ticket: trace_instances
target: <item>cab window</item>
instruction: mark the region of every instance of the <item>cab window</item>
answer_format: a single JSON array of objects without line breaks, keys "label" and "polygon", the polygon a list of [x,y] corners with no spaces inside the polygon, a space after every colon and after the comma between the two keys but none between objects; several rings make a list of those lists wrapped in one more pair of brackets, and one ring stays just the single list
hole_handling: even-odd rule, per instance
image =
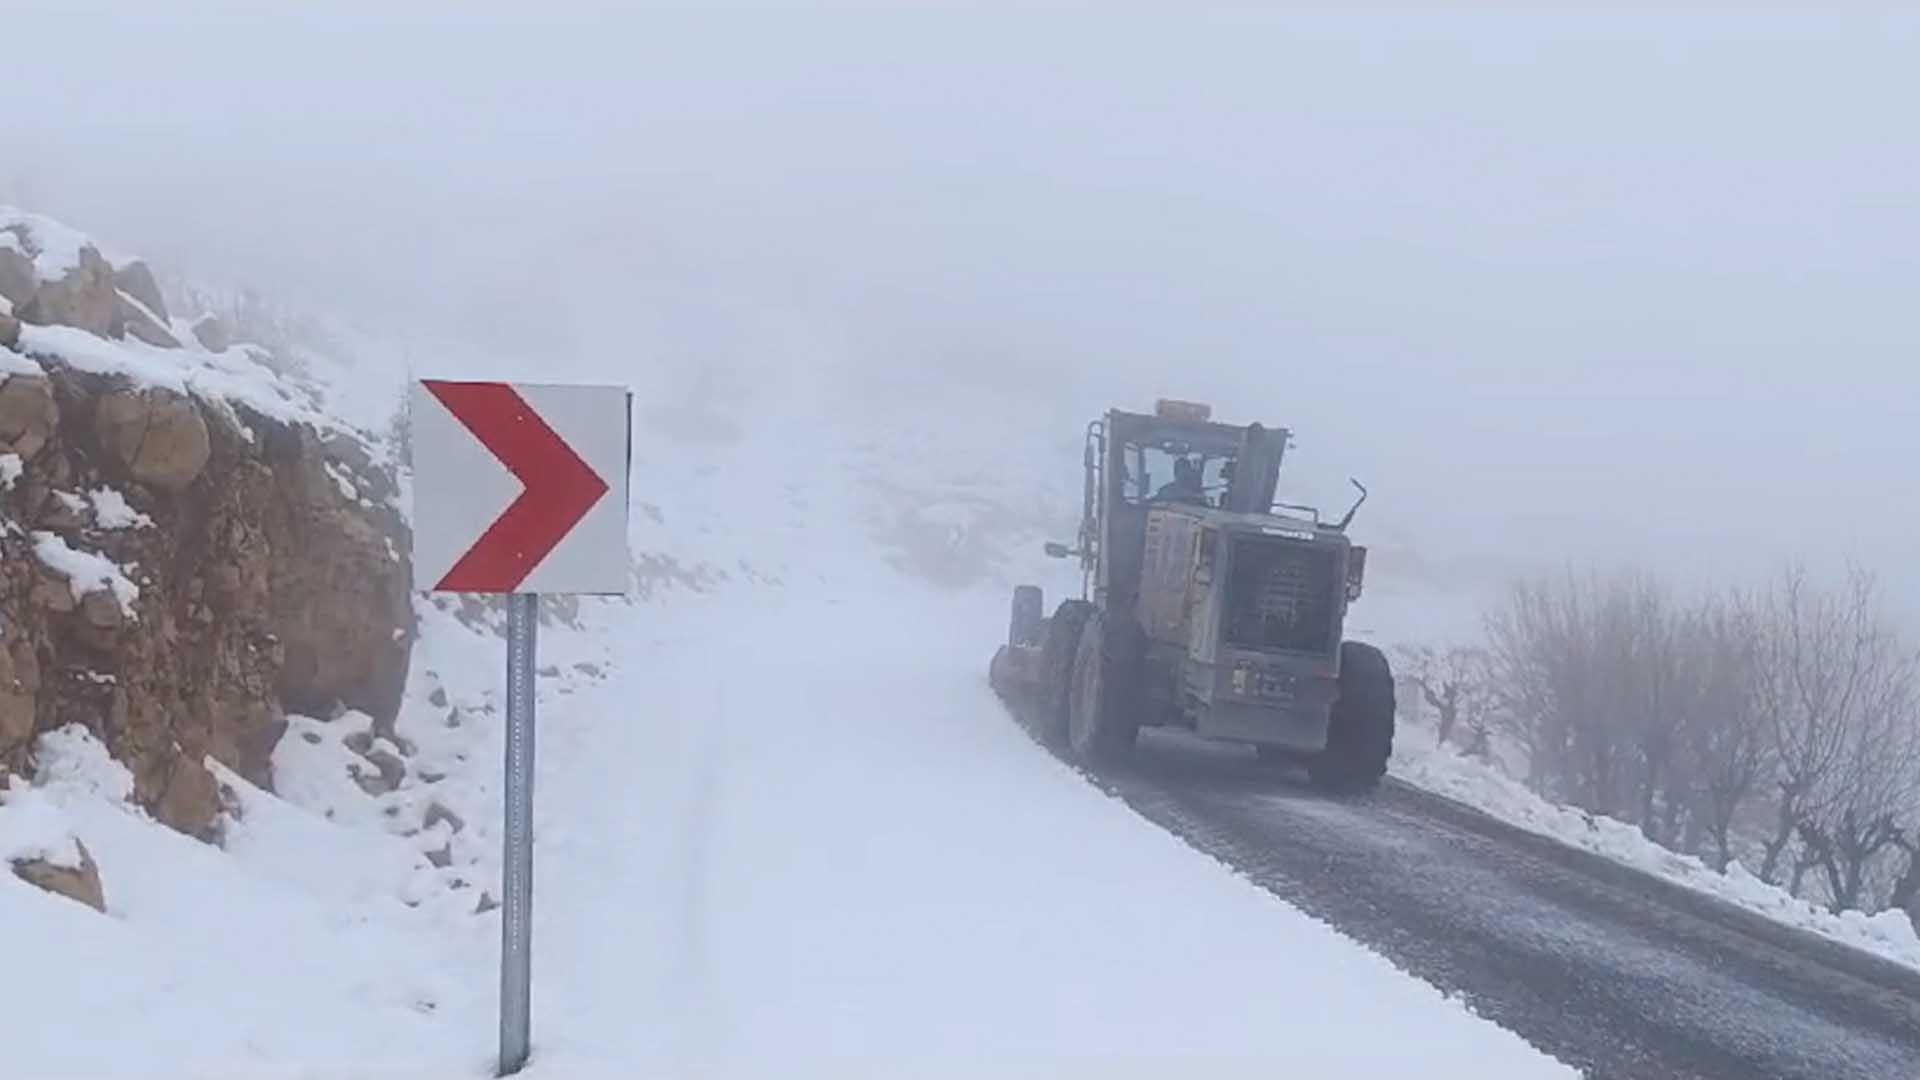
[{"label": "cab window", "polygon": [[1121,493],[1130,504],[1139,504],[1151,501],[1175,481],[1177,460],[1182,458],[1198,463],[1200,468],[1200,492],[1207,506],[1219,506],[1224,497],[1230,476],[1231,455],[1207,455],[1178,445],[1128,443],[1124,449],[1125,476]]}]

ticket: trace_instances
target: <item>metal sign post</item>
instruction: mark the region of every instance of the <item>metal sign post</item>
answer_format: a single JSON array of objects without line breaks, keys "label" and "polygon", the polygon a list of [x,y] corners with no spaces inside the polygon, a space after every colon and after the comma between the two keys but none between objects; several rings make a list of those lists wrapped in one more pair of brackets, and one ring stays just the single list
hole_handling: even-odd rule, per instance
[{"label": "metal sign post", "polygon": [[417,582],[432,592],[507,594],[508,629],[499,1050],[498,1075],[519,1073],[529,1059],[531,1047],[530,987],[536,648],[541,593],[618,595],[627,591],[630,568],[626,529],[631,400],[624,387],[437,381],[415,382],[409,408],[414,487],[412,568]]},{"label": "metal sign post", "polygon": [[525,593],[508,596],[504,835],[499,1054],[499,1076],[515,1074],[525,1065],[530,1049],[530,1010],[533,796],[535,741],[535,663],[538,623],[539,594]]}]

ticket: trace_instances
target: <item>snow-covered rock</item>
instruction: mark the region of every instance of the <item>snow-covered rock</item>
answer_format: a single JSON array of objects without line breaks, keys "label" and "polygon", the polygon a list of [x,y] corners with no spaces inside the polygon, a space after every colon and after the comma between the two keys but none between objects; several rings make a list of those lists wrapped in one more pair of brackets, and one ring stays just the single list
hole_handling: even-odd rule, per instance
[{"label": "snow-covered rock", "polygon": [[[212,837],[220,804],[208,757],[264,789],[272,786],[271,756],[290,708],[324,715],[349,706],[390,725],[399,708],[411,643],[408,568],[389,554],[406,546],[390,453],[318,407],[318,394],[253,345],[213,354],[188,335],[180,346],[152,273],[138,260],[106,257],[92,240],[43,217],[0,208],[10,288],[17,292],[23,259],[33,292],[16,306],[25,324],[17,343],[0,351],[0,555],[0,676],[0,772],[30,770],[33,734],[75,719],[94,729],[133,773],[136,800],[162,821],[196,836]],[[359,498],[344,497],[333,475],[350,469]],[[131,332],[145,322],[166,333]]]},{"label": "snow-covered rock", "polygon": [[173,348],[179,343],[170,329],[157,282],[145,263],[137,260],[110,261],[89,238],[46,217],[0,205],[0,275],[0,291],[20,321],[42,325],[65,325],[115,339],[131,336],[155,346]]},{"label": "snow-covered rock", "polygon": [[136,617],[135,606],[141,592],[117,564],[92,552],[73,549],[61,536],[45,531],[37,531],[32,534],[34,552],[43,565],[66,580],[74,603],[78,605],[90,594],[96,591],[106,591],[128,617]]},{"label": "snow-covered rock", "polygon": [[11,866],[15,876],[45,891],[68,898],[104,913],[106,905],[98,867],[84,844],[75,839],[74,846],[77,856],[77,865],[67,866],[44,857],[13,860]]},{"label": "snow-covered rock", "polygon": [[191,333],[204,349],[213,353],[224,353],[232,344],[232,330],[225,320],[208,313],[191,324]]},{"label": "snow-covered rock", "polygon": [[99,869],[86,845],[75,836],[61,808],[45,794],[16,777],[0,787],[0,863],[8,864],[14,876],[47,892],[73,899],[103,913],[106,909]]}]

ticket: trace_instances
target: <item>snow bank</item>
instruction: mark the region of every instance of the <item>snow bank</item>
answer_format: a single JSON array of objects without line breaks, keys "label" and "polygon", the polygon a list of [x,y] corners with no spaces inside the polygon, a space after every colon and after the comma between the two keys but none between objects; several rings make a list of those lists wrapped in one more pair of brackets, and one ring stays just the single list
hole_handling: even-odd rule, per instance
[{"label": "snow bank", "polygon": [[12,453],[0,454],[0,493],[7,492],[23,473],[24,467],[22,460],[18,454]]},{"label": "snow bank", "polygon": [[1871,917],[1852,911],[1836,914],[1752,876],[1737,862],[1723,875],[1697,858],[1673,852],[1647,839],[1637,828],[1617,820],[1553,804],[1484,764],[1431,745],[1429,732],[1413,728],[1397,744],[1391,772],[1404,781],[1468,805],[1520,827],[1759,913],[1769,918],[1920,969],[1920,934],[1904,913],[1890,910]]},{"label": "snow bank", "polygon": [[[412,862],[260,792],[235,790],[241,817],[229,825],[229,850],[215,849],[158,825],[116,795],[128,781],[97,741],[73,728],[41,738],[35,794],[83,840],[97,863],[109,909],[103,917],[0,873],[0,924],[7,925],[11,964],[32,974],[31,990],[7,1001],[7,1074],[25,1077],[243,1077],[292,1074],[319,1076],[485,1076],[491,1026],[490,928],[477,918],[449,923],[410,909],[395,894]],[[85,1017],[86,1037],[76,1037],[78,1017]]]},{"label": "snow bank", "polygon": [[35,554],[44,565],[67,578],[71,593],[76,603],[96,589],[105,588],[111,591],[123,613],[129,617],[137,617],[134,606],[140,594],[139,588],[126,575],[119,565],[97,554],[74,549],[61,537],[51,532],[36,531],[32,534]]},{"label": "snow bank", "polygon": [[124,802],[132,798],[134,789],[133,778],[126,768],[112,758],[104,745],[82,726],[69,724],[59,729],[43,734],[37,742],[36,759],[36,781],[41,787],[64,796],[97,798],[111,802]]},{"label": "snow bank", "polygon": [[77,869],[81,864],[80,854],[69,823],[56,804],[18,777],[10,777],[6,788],[0,792],[0,873],[4,873],[12,861],[45,860],[53,865]]}]

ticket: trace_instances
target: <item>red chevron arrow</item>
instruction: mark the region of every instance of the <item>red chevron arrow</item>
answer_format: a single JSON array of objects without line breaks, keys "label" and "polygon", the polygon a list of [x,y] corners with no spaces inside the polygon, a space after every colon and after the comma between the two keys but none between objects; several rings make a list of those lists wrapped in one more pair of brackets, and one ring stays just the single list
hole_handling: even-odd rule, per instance
[{"label": "red chevron arrow", "polygon": [[441,591],[511,593],[609,490],[608,484],[506,383],[428,381],[424,385],[524,486],[524,490],[455,563],[435,587]]}]

